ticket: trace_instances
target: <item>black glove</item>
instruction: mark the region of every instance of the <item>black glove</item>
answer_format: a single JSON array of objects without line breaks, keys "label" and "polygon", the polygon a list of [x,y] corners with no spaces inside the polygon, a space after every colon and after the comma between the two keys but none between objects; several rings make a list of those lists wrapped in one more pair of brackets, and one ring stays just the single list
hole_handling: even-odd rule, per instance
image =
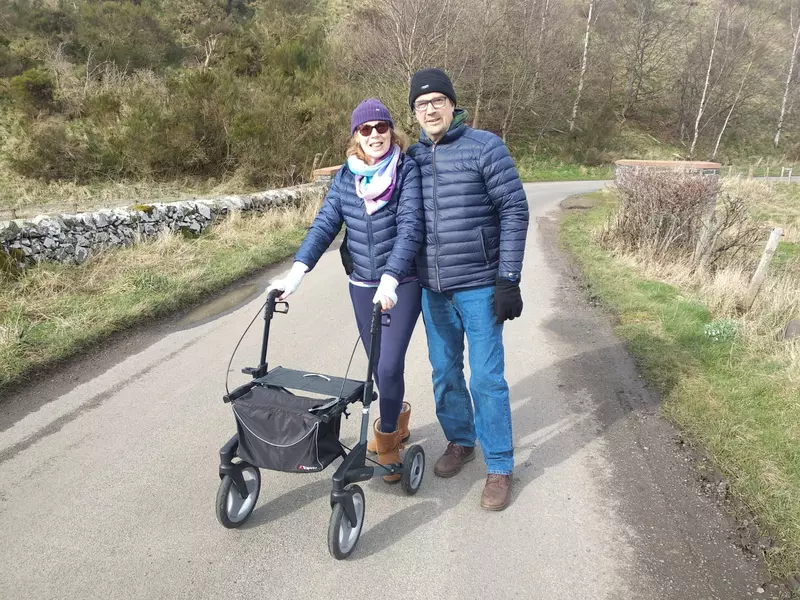
[{"label": "black glove", "polygon": [[348,249],[347,244],[347,231],[346,229],[345,234],[340,247],[340,254],[342,262],[345,272],[348,276],[353,272],[354,268],[354,264],[353,259]]},{"label": "black glove", "polygon": [[497,277],[494,298],[494,303],[495,313],[500,324],[507,320],[512,320],[522,314],[523,304],[519,284],[519,280],[512,280],[505,278]]}]

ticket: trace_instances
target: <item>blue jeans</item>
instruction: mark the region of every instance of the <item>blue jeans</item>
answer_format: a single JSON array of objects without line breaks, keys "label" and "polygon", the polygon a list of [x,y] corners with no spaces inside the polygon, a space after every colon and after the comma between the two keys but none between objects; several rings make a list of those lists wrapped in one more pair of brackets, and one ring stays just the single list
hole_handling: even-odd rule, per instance
[{"label": "blue jeans", "polygon": [[[428,344],[429,358],[433,373],[433,385],[437,416],[448,441],[467,447],[474,447],[477,439],[481,445],[489,474],[511,474],[514,466],[512,427],[509,391],[504,375],[503,325],[498,323],[494,311],[494,286],[441,293],[423,289],[422,309]],[[469,349],[470,381],[468,392],[464,374],[464,345],[465,333]]]}]

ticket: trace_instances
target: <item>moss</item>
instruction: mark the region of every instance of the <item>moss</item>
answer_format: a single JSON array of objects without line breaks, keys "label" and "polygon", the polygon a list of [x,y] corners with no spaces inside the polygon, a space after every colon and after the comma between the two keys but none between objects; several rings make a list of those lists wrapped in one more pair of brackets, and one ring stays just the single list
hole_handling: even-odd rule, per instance
[{"label": "moss", "polygon": [[142,212],[150,216],[153,212],[155,207],[151,205],[145,204],[134,204],[131,209]]}]

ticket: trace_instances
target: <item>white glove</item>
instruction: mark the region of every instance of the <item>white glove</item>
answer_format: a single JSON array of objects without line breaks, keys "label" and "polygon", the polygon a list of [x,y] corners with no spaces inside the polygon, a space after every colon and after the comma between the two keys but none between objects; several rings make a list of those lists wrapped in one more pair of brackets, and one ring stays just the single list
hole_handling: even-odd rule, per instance
[{"label": "white glove", "polygon": [[399,284],[399,283],[395,278],[387,274],[385,274],[381,277],[379,285],[373,298],[373,304],[380,302],[383,310],[389,310],[397,304],[397,299],[396,290]]},{"label": "white glove", "polygon": [[278,300],[284,300],[297,290],[305,274],[308,269],[307,265],[300,262],[295,262],[292,267],[283,278],[273,281],[267,290],[268,295],[272,290],[281,290],[283,293]]}]

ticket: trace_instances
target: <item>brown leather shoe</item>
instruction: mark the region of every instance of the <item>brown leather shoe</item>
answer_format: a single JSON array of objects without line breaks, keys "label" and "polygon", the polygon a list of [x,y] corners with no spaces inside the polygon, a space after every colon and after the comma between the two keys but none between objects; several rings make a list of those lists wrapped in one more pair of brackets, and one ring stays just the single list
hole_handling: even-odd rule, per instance
[{"label": "brown leather shoe", "polygon": [[475,447],[466,447],[450,442],[447,447],[444,453],[436,462],[434,468],[435,475],[445,478],[451,477],[457,474],[462,468],[464,464],[474,459],[475,455]]},{"label": "brown leather shoe", "polygon": [[512,479],[512,475],[488,474],[481,500],[481,506],[485,509],[495,511],[500,511],[507,507],[511,497]]}]

